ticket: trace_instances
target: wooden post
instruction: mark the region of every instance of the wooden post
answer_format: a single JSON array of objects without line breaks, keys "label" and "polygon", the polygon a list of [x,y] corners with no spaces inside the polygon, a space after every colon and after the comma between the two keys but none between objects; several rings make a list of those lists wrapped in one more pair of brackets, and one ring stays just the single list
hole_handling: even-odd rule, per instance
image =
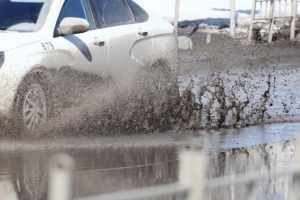
[{"label": "wooden post", "polygon": [[180,0],[176,0],[175,8],[174,23],[175,34],[177,35],[178,33],[178,24],[179,12]]},{"label": "wooden post", "polygon": [[235,38],[236,21],[235,12],[235,0],[231,0],[230,3],[230,33],[231,37]]},{"label": "wooden post", "polygon": [[210,44],[211,42],[211,34],[209,33],[208,32],[206,40],[206,44]]},{"label": "wooden post", "polygon": [[74,167],[74,163],[71,157],[65,154],[58,154],[51,158],[49,162],[49,182],[48,199],[51,200],[71,200],[72,196],[71,180],[72,176],[72,171]]},{"label": "wooden post", "polygon": [[275,4],[276,0],[272,0],[271,2],[270,9],[270,17],[269,28],[268,43],[271,43],[272,42],[273,34],[274,18],[274,14]]},{"label": "wooden post", "polygon": [[249,28],[248,39],[248,43],[251,43],[252,37],[253,27],[253,23],[255,15],[256,1],[257,0],[253,0],[251,13],[250,20]]},{"label": "wooden post", "polygon": [[188,200],[196,200],[203,199],[204,183],[204,179],[206,167],[206,157],[204,153],[202,152],[195,151],[189,150],[184,150],[180,155],[180,183],[184,186],[189,188],[188,191]]},{"label": "wooden post", "polygon": [[298,0],[293,0],[292,5],[292,18],[291,25],[290,36],[290,40],[292,40],[292,42],[295,38],[295,27],[296,23],[297,11],[297,6]]}]

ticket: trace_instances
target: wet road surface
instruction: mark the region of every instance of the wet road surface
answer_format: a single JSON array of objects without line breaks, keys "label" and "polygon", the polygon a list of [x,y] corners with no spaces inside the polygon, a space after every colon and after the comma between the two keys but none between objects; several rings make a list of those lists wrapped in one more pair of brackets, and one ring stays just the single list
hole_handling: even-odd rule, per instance
[{"label": "wet road surface", "polygon": [[[239,129],[231,129],[216,131],[178,132],[156,133],[144,135],[113,136],[87,138],[87,137],[76,138],[40,139],[36,141],[4,140],[0,141],[0,199],[46,199],[47,195],[48,165],[48,158],[58,153],[66,153],[74,159],[76,165],[74,173],[73,188],[73,194],[75,198],[124,190],[171,183],[178,181],[178,154],[180,150],[189,146],[204,147],[209,159],[206,175],[208,179],[227,176],[235,176],[247,173],[281,170],[287,170],[295,166],[297,150],[295,138],[299,137],[300,123],[281,123],[261,126],[257,126]],[[259,199],[289,199],[290,195],[292,180],[290,176],[256,182],[259,186]],[[247,193],[247,186],[240,185],[235,187],[228,187],[210,191],[210,199],[243,199]]]}]

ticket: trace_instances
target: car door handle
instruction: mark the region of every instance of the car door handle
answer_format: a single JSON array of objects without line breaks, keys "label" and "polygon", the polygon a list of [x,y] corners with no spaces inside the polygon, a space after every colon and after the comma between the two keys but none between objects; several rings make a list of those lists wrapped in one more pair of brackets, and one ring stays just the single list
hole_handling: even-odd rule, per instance
[{"label": "car door handle", "polygon": [[94,40],[94,44],[98,46],[104,46],[105,45],[105,41],[100,39],[101,38],[96,37]]},{"label": "car door handle", "polygon": [[141,28],[138,29],[138,34],[142,36],[148,36],[148,31],[144,30]]}]

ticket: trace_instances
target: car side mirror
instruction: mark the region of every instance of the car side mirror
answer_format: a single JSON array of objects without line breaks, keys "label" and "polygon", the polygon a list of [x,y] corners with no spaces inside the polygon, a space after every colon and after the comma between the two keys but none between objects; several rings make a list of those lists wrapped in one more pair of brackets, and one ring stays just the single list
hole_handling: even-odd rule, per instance
[{"label": "car side mirror", "polygon": [[68,17],[67,17],[63,19],[59,25],[60,33],[63,35],[67,35],[81,33],[85,32],[89,30],[89,25],[88,21],[82,18]]}]

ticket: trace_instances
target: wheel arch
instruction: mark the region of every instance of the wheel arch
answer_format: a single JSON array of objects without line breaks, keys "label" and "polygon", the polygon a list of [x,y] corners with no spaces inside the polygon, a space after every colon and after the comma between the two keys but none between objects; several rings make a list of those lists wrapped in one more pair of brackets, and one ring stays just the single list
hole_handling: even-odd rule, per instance
[{"label": "wheel arch", "polygon": [[13,113],[17,114],[16,113],[20,107],[21,100],[20,95],[24,89],[23,89],[26,84],[31,80],[33,79],[36,80],[42,85],[43,89],[47,91],[47,93],[52,93],[53,78],[52,78],[54,75],[54,73],[50,70],[43,66],[36,66],[26,74],[22,79],[19,84],[17,88],[17,91],[14,98],[14,102]]}]

